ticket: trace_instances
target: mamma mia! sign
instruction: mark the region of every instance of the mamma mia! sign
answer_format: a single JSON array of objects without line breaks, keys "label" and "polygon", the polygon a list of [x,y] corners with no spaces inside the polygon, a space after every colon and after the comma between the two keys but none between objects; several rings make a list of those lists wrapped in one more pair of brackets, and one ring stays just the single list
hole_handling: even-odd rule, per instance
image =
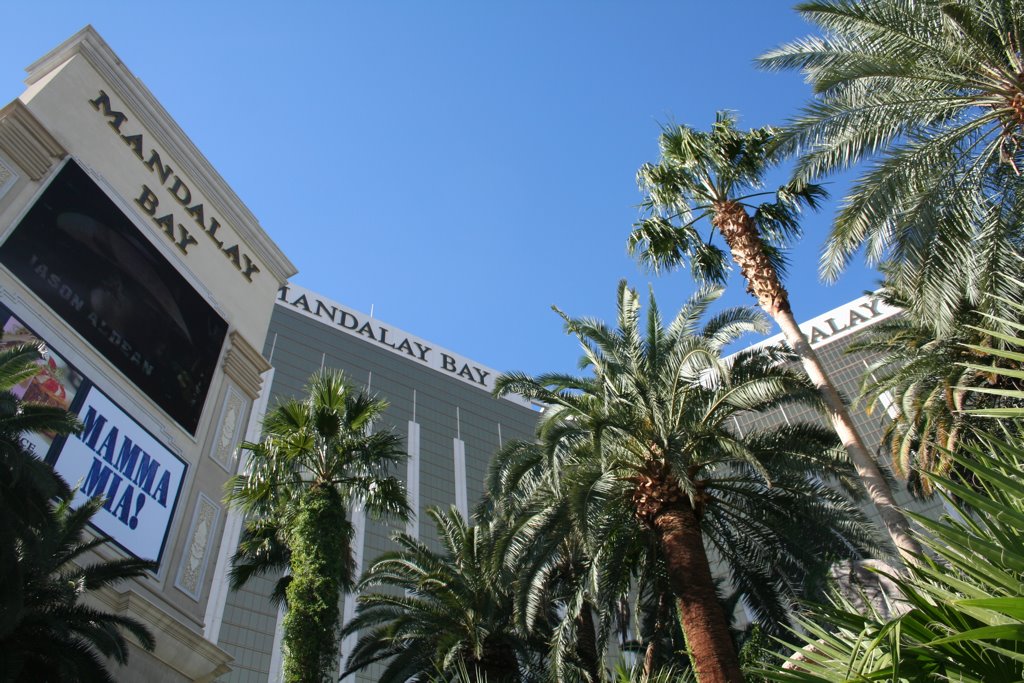
[{"label": "mamma mia! sign", "polygon": [[91,523],[136,557],[159,561],[186,470],[185,464],[96,388],[91,387],[77,411],[84,428],[79,434],[67,437],[56,458],[55,468],[68,481],[79,486],[76,498],[78,504],[95,496],[103,496],[105,502]]}]

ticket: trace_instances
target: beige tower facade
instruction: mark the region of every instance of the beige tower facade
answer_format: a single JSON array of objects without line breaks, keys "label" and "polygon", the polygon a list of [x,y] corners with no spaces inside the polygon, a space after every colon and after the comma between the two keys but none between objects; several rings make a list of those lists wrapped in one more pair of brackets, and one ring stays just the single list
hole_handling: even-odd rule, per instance
[{"label": "beige tower facade", "polygon": [[83,434],[66,438],[34,437],[30,445],[85,495],[104,494],[107,503],[95,519],[95,531],[113,540],[101,553],[106,559],[133,556],[159,560],[159,569],[147,577],[96,595],[105,609],[140,619],[156,634],[157,647],[151,654],[134,647],[128,667],[114,671],[121,681],[209,681],[228,670],[231,657],[205,637],[209,596],[226,513],[222,502],[224,481],[236,470],[236,444],[249,427],[251,409],[270,365],[261,353],[277,292],[295,270],[254,217],[142,83],[123,64],[93,29],[87,27],[28,68],[26,92],[0,111],[0,314],[5,343],[36,338],[47,344],[47,356],[37,376],[17,389],[28,397],[75,411],[86,425]]}]

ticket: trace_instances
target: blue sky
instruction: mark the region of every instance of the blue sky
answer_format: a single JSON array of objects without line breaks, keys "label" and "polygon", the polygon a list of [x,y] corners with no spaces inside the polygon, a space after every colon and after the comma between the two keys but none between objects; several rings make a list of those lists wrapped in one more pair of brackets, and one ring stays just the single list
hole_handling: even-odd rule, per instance
[{"label": "blue sky", "polygon": [[[652,2],[295,2],[232,2],[117,3],[96,1],[15,3],[5,8],[6,36],[0,43],[0,95],[5,103],[22,92],[23,68],[90,22],[137,77],[145,83],[259,219],[262,225],[300,270],[294,281],[377,318],[500,370],[565,371],[575,368],[578,352],[550,307],[554,303],[571,315],[613,319],[615,286],[622,277],[643,290],[651,283],[666,315],[695,289],[688,272],[657,277],[637,267],[625,253],[625,239],[639,212],[635,172],[644,161],[657,161],[657,133],[667,122],[706,127],[720,108],[736,111],[743,127],[783,123],[805,100],[809,92],[798,75],[763,73],[752,65],[758,53],[811,31],[786,2],[744,0]],[[798,319],[809,318],[874,288],[878,275],[855,263],[836,285],[823,285],[816,276],[817,260],[831,217],[830,209],[804,218],[805,239],[792,251],[788,283]],[[728,303],[753,303],[736,281],[727,296]]]}]

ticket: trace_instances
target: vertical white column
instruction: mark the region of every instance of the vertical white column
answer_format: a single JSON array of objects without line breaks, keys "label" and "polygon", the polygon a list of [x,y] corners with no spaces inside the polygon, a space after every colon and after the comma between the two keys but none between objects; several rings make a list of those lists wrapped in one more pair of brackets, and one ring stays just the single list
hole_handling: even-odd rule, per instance
[{"label": "vertical white column", "polygon": [[468,520],[468,506],[467,483],[465,459],[465,443],[459,438],[453,438],[454,452],[455,494],[455,503],[458,510],[464,518]]},{"label": "vertical white column", "polygon": [[[350,517],[353,527],[352,549],[354,566],[354,578],[357,582],[362,574],[364,547],[366,515],[362,500],[353,501],[350,511]],[[358,631],[345,637],[342,642],[339,663],[339,672],[344,670],[344,665],[351,654],[358,639]],[[356,602],[357,595],[350,593],[345,595],[343,609],[343,624],[347,623],[355,616]]]},{"label": "vertical white column", "polygon": [[278,606],[277,625],[275,631],[271,653],[271,660],[269,668],[268,679],[269,683],[283,683],[283,677],[283,620],[286,609],[284,603]]},{"label": "vertical white column", "polygon": [[456,407],[456,418],[457,434],[453,440],[456,507],[464,519],[468,520],[468,505],[467,484],[465,460],[465,444],[461,439],[461,416],[459,407]]},{"label": "vertical white column", "polygon": [[408,424],[408,434],[407,445],[409,458],[407,465],[407,491],[408,501],[411,513],[406,525],[406,533],[415,539],[419,539],[420,482],[420,425],[412,419]]},{"label": "vertical white column", "polygon": [[[232,556],[235,552],[244,520],[244,515],[236,509],[230,508],[227,515],[219,549],[204,619],[204,637],[212,643],[218,643],[227,598],[229,593],[228,578]],[[251,408],[244,441],[256,442],[261,438],[262,423],[270,397],[270,388],[275,370],[271,369],[261,375],[261,390]],[[247,453],[241,452],[238,459],[237,472],[243,472],[248,460]]]}]

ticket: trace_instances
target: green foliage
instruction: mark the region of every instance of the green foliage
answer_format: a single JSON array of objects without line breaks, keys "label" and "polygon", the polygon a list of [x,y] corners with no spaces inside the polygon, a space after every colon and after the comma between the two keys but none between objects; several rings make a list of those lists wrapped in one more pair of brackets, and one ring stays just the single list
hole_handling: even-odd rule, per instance
[{"label": "green foliage", "polygon": [[618,596],[597,595],[595,565],[584,544],[564,490],[555,472],[547,467],[547,458],[540,444],[512,441],[498,451],[492,460],[485,488],[485,498],[477,512],[477,518],[491,525],[498,553],[505,570],[516,576],[511,586],[516,626],[520,631],[549,644],[547,666],[549,679],[568,682],[601,680],[608,627],[611,618],[610,605]]},{"label": "green foliage", "polygon": [[745,683],[764,683],[765,679],[756,672],[777,657],[778,641],[772,640],[758,625],[753,624],[744,635],[744,639],[739,654],[741,665],[745,673]]},{"label": "green foliage", "polygon": [[122,631],[128,631],[147,650],[153,649],[155,642],[147,628],[133,618],[112,614],[80,602],[85,594],[157,570],[156,562],[136,558],[96,562],[90,552],[107,544],[107,538],[84,539],[89,521],[102,507],[103,498],[94,498],[75,509],[66,501],[51,505],[44,521],[17,544],[15,551],[20,568],[21,605],[8,615],[13,623],[0,634],[0,652],[4,653],[0,667],[0,681],[113,681],[104,657],[122,665],[127,662],[129,649]]},{"label": "green foliage", "polygon": [[621,663],[615,667],[611,681],[613,683],[696,683],[694,674],[688,669],[678,670],[671,666],[658,669],[648,675],[644,674],[641,666],[628,667]]},{"label": "green foliage", "polygon": [[349,579],[346,564],[350,537],[337,531],[347,526],[344,504],[337,490],[329,485],[312,486],[302,499],[289,534],[291,541],[291,579],[286,591],[288,608],[283,623],[285,651],[290,653],[285,662],[285,679],[292,681],[318,681],[330,679],[337,661],[339,612],[338,607],[339,588]]},{"label": "green foliage", "polygon": [[14,548],[37,529],[50,522],[52,498],[69,499],[71,492],[66,482],[54,472],[52,468],[28,451],[21,442],[23,433],[45,431],[64,434],[77,430],[78,422],[68,412],[51,407],[21,401],[10,389],[39,371],[36,363],[41,357],[40,349],[34,346],[20,345],[0,349],[0,548],[4,549],[0,554],[0,603],[6,607],[0,610],[0,633],[10,627],[20,599],[21,569]]},{"label": "green foliage", "polygon": [[403,518],[409,513],[404,488],[391,471],[407,457],[399,437],[389,431],[372,431],[372,424],[388,404],[350,387],[340,372],[325,370],[311,377],[304,399],[282,402],[265,417],[263,441],[241,445],[249,454],[244,473],[228,482],[227,502],[249,513],[242,543],[234,559],[233,585],[237,587],[250,577],[288,566],[291,577],[278,583],[276,595],[286,597],[288,612],[284,623],[285,675],[288,682],[317,683],[334,675],[338,643],[338,603],[341,593],[354,587],[351,553],[352,526],[346,515],[347,506],[358,502],[371,517],[395,516]]},{"label": "green foliage", "polygon": [[[948,454],[964,443],[972,443],[976,427],[985,423],[975,411],[1011,407],[1016,400],[989,392],[1017,389],[1019,379],[1001,376],[999,372],[1020,370],[1020,358],[1005,355],[1014,345],[1007,335],[982,329],[991,319],[965,303],[956,311],[949,333],[941,334],[928,321],[915,322],[913,310],[906,310],[906,298],[884,288],[881,297],[889,304],[905,309],[904,314],[867,327],[846,350],[851,353],[866,351],[873,358],[862,379],[860,399],[866,402],[869,414],[874,408],[888,411],[893,420],[887,425],[884,439],[888,444],[895,475],[910,479],[913,492],[925,495],[933,494],[932,473],[958,478]],[[1000,327],[1009,328],[1020,319],[1020,311],[1016,319],[1006,318]],[[1000,306],[1007,312],[1014,312],[1008,302]],[[991,358],[991,365],[982,365],[982,358]]]},{"label": "green foliage", "polygon": [[[800,234],[799,214],[805,207],[816,208],[826,192],[805,179],[794,180],[772,192],[762,190],[766,172],[779,160],[777,130],[767,127],[743,132],[737,129],[732,114],[719,112],[709,133],[683,126],[664,131],[660,139],[661,159],[657,164],[645,164],[637,174],[645,198],[641,206],[645,217],[636,225],[627,242],[628,250],[656,270],[673,268],[689,263],[698,281],[724,283],[728,261],[727,253],[711,242],[717,233],[725,242],[733,261],[738,265],[749,292],[781,328],[789,345],[797,353],[828,407],[829,420],[847,448],[851,460],[894,545],[899,551],[916,552],[908,531],[908,522],[895,506],[891,489],[862,439],[844,403],[793,316],[788,293],[782,283],[785,263],[783,247]],[[704,218],[711,226],[706,239],[697,231]]]},{"label": "green foliage", "polygon": [[[986,316],[985,326],[977,330],[981,333],[1000,342],[998,347],[973,345],[967,345],[967,349],[978,356],[978,361],[963,364],[968,372],[980,373],[990,379],[989,386],[970,386],[957,388],[994,400],[995,404],[980,408],[972,408],[968,412],[976,416],[1024,419],[1024,371],[1020,368],[1024,362],[1024,306],[1014,300],[998,299],[1007,310],[1001,315],[990,314]],[[1009,329],[1010,333],[987,329],[990,325],[994,327]],[[1017,287],[1024,287],[1020,281],[1010,278]]]},{"label": "green foliage", "polygon": [[794,41],[762,56],[761,64],[770,69],[801,70],[814,90],[814,99],[793,119],[781,138],[782,151],[799,153],[795,182],[811,181],[867,161],[838,213],[820,265],[824,277],[833,280],[861,249],[871,264],[885,263],[888,282],[915,294],[911,302],[921,319],[927,318],[944,334],[963,295],[976,308],[986,293],[1007,294],[1000,273],[1014,271],[1013,254],[1022,246],[1020,169],[1024,168],[1024,88],[1021,51],[1024,38],[1024,4],[1019,0],[915,0],[815,0],[798,5],[797,10],[822,33]]},{"label": "green foliage", "polygon": [[939,521],[915,516],[923,543],[933,555],[917,566],[908,567],[908,575],[891,577],[904,594],[903,614],[887,621],[872,614],[861,614],[842,601],[830,608],[816,608],[815,618],[802,620],[806,644],[794,669],[761,672],[772,681],[952,681],[973,682],[1016,681],[1024,677],[1024,449],[1018,441],[1006,441],[990,435],[982,438],[983,447],[968,447],[950,457],[972,474],[972,488],[948,479],[936,477],[946,495],[950,514]]}]

